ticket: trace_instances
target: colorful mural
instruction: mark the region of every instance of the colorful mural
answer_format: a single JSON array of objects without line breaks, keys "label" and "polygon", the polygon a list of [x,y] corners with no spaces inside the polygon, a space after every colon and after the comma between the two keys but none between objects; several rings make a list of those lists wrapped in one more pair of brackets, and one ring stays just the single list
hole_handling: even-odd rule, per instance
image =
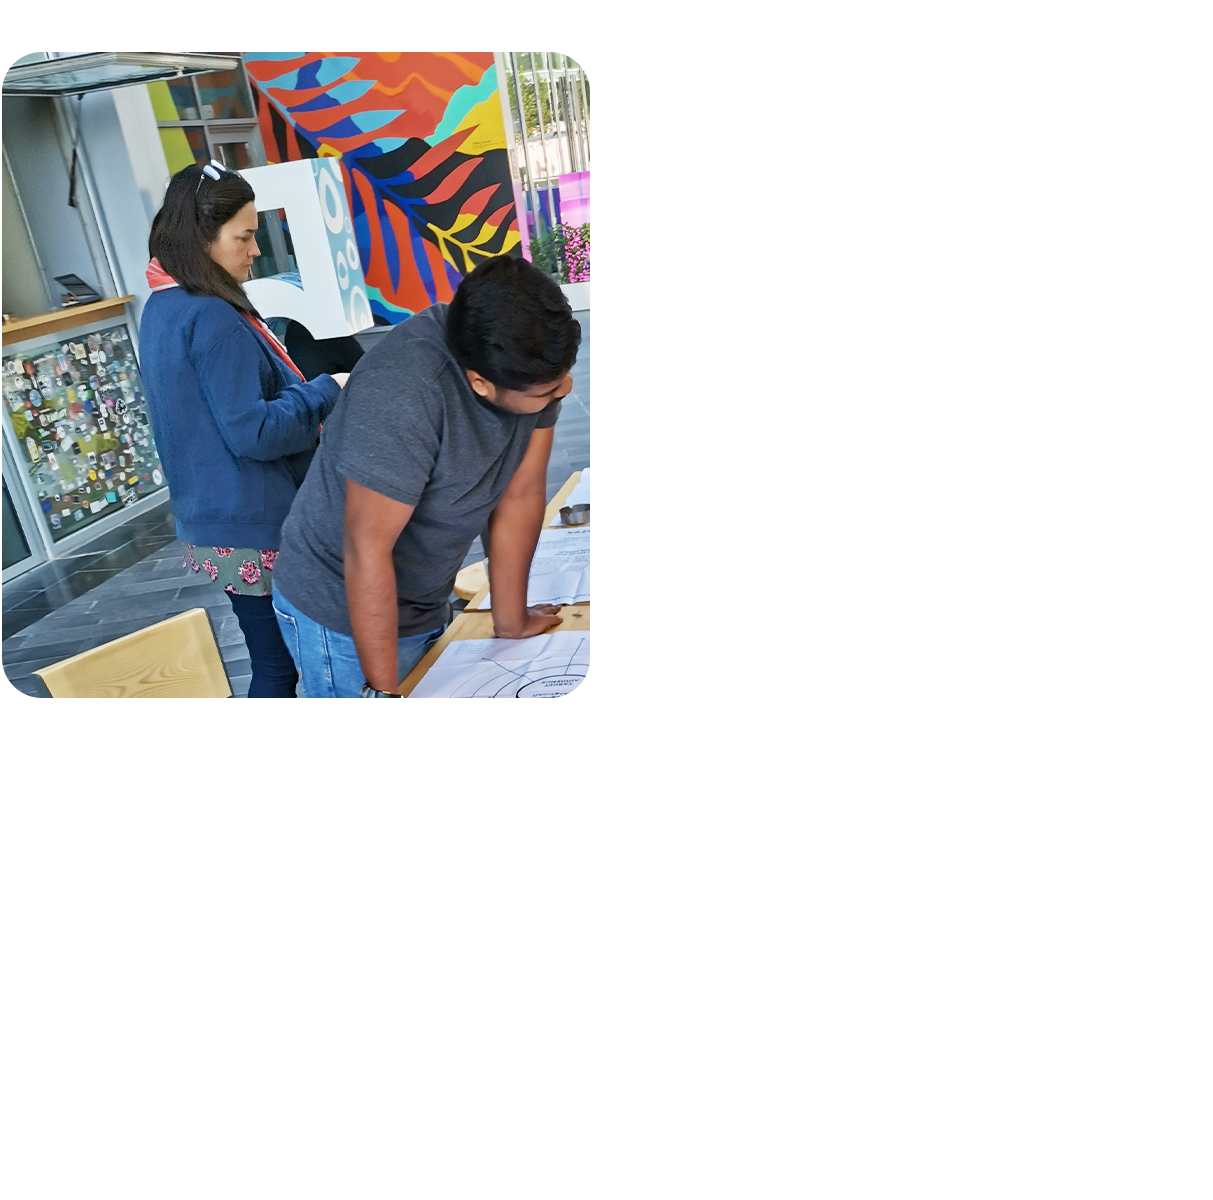
[{"label": "colorful mural", "polygon": [[462,277],[483,259],[513,251],[520,243],[493,53],[312,53],[296,54],[245,53],[244,57],[254,96],[263,143],[270,163],[329,156],[339,160],[372,311],[393,324],[437,301],[449,300]]}]

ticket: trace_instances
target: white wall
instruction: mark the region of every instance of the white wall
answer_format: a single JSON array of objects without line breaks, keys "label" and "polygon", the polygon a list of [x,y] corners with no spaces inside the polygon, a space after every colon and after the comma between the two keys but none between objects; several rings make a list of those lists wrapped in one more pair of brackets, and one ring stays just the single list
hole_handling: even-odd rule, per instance
[{"label": "white wall", "polygon": [[[68,206],[68,169],[59,145],[53,103],[47,98],[3,97],[3,140],[15,185],[21,197],[31,233],[45,272],[45,286],[50,295],[57,298],[63,289],[53,281],[55,275],[76,274],[105,295],[109,284],[108,276],[97,269],[77,211]],[[78,185],[78,196],[84,189]]]},{"label": "white wall", "polygon": [[148,259],[147,241],[153,217],[159,207],[167,180],[167,169],[151,104],[145,86],[140,85],[88,94],[83,99],[81,121],[81,137],[110,259],[110,264],[122,293],[135,296],[132,306],[137,321],[151,293],[145,275]]},{"label": "white wall", "polygon": [[162,203],[170,175],[147,85],[141,84],[112,90],[111,95],[126,147],[135,183],[139,193],[149,229],[151,222]]},{"label": "white wall", "polygon": [[31,239],[19,206],[17,194],[6,166],[3,172],[3,312],[22,317],[37,316],[59,305],[51,302],[41,278]]}]

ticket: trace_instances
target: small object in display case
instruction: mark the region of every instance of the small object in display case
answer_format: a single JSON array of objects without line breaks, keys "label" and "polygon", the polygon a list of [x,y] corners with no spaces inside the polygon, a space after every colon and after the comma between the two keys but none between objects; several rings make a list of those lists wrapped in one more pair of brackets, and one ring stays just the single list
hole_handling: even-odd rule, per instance
[{"label": "small object in display case", "polygon": [[[164,487],[159,456],[149,434],[142,380],[125,323],[84,334],[87,344],[55,340],[3,355],[3,406],[18,454],[29,466],[31,499],[42,514],[53,542],[128,506],[136,497],[114,491],[115,479],[103,486],[101,481],[121,469],[133,485],[141,473],[147,485],[136,486],[139,498]],[[79,507],[74,510],[43,506],[49,496],[64,496]],[[78,363],[91,355],[87,387],[80,372],[64,364]],[[129,425],[145,434],[133,440],[118,432]]]}]

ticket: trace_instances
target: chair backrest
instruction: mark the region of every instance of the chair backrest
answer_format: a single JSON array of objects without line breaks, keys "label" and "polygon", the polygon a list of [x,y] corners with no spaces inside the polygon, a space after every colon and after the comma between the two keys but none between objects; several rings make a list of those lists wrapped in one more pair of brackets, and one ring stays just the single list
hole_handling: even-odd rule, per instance
[{"label": "chair backrest", "polygon": [[216,697],[230,697],[232,693],[205,609],[199,606],[138,631],[33,672],[41,677],[53,697]]},{"label": "chair backrest", "polygon": [[487,567],[487,560],[483,560],[463,568],[457,573],[453,588],[456,595],[465,600],[470,600],[488,583]]}]

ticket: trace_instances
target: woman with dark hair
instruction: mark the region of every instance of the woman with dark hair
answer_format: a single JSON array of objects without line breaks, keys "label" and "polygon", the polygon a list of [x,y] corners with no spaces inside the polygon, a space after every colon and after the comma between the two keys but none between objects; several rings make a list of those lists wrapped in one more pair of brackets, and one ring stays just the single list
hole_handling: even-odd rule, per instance
[{"label": "woman with dark hair", "polygon": [[189,166],[173,176],[150,233],[148,280],[154,292],[144,307],[140,328],[140,358],[151,423],[170,492],[178,536],[187,548],[183,566],[204,572],[227,592],[248,646],[252,675],[248,696],[295,696],[297,674],[273,613],[270,582],[284,520],[316,446],[320,425],[334,406],[347,375],[321,375],[308,382],[254,308],[243,288],[259,250],[255,241],[258,222],[253,190],[243,178],[212,161],[207,167]]}]

